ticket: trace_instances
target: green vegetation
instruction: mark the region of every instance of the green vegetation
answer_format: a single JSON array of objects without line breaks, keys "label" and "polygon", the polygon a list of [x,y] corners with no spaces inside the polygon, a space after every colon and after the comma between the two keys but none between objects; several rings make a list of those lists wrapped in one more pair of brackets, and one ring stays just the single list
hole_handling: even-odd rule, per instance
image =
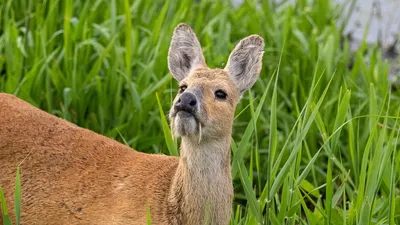
[{"label": "green vegetation", "polygon": [[342,25],[339,18],[346,18],[341,7],[328,0],[298,0],[293,3],[273,4],[266,1],[248,0],[241,7],[233,8],[228,0],[184,0],[180,1],[166,0],[87,0],[83,1],[61,0],[0,0],[0,91],[14,94],[51,113],[127,144],[135,149],[153,153],[176,154],[176,144],[170,139],[164,117],[177,91],[177,84],[168,73],[167,53],[173,29],[180,22],[188,23],[194,28],[202,44],[206,59],[210,67],[223,67],[231,50],[240,39],[255,32],[264,37],[266,44],[262,73],[257,83],[244,97],[236,112],[232,145],[232,169],[235,191],[234,211],[231,224],[331,224],[335,225],[400,224],[400,191],[399,116],[400,92],[388,82],[388,64],[383,60],[378,46],[363,45],[355,52],[351,54],[347,41],[342,39]]}]

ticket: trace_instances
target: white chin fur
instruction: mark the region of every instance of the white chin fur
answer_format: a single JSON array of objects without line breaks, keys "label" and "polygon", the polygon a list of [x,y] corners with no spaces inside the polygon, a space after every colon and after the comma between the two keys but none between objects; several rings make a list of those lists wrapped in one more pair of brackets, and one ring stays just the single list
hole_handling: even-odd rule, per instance
[{"label": "white chin fur", "polygon": [[175,118],[173,130],[174,130],[174,135],[178,137],[179,136],[186,136],[193,135],[197,133],[197,122],[194,116],[186,112],[178,112]]}]

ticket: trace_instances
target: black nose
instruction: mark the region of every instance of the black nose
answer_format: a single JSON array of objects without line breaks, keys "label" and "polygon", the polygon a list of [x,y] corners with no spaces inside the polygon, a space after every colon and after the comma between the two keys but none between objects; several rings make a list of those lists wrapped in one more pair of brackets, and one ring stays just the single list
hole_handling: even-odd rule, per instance
[{"label": "black nose", "polygon": [[197,101],[195,95],[189,92],[185,92],[181,94],[179,98],[176,102],[174,106],[176,111],[181,111],[181,110],[193,113],[196,111],[197,107]]}]

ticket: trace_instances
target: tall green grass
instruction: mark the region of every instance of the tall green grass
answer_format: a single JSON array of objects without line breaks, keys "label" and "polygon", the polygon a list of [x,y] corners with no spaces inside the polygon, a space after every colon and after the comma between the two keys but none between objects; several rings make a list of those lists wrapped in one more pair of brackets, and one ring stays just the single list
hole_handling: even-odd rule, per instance
[{"label": "tall green grass", "polygon": [[265,38],[266,45],[262,74],[253,88],[245,94],[236,111],[232,141],[232,174],[234,179],[235,199],[231,224],[340,224],[350,225],[355,224],[400,224],[400,191],[399,116],[400,92],[388,82],[388,63],[383,60],[378,46],[368,46],[364,42],[356,52],[350,53],[348,42],[342,38],[343,21],[342,6],[335,5],[331,0],[300,0],[278,3],[250,0],[235,8],[226,0],[186,0],[178,1],[108,0],[66,1],[56,0],[0,0],[0,91],[14,94],[51,113],[125,143],[138,150],[152,153],[177,154],[176,143],[171,139],[164,115],[168,111],[178,86],[168,73],[166,58],[173,29],[180,22],[188,23],[194,28],[202,44],[205,56],[210,67],[223,67],[231,50],[241,38],[256,32]]}]

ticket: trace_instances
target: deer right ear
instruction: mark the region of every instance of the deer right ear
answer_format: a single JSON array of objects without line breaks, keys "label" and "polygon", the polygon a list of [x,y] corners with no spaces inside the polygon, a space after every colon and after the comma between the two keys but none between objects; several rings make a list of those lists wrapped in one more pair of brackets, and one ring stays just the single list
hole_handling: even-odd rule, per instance
[{"label": "deer right ear", "polygon": [[239,42],[229,57],[227,65],[225,68],[229,73],[232,79],[235,83],[241,94],[248,89],[254,84],[258,77],[260,73],[262,65],[262,59],[264,52],[264,42],[263,38],[257,35],[252,35],[246,38],[245,38]]},{"label": "deer right ear", "polygon": [[200,44],[194,32],[188,25],[184,24],[179,24],[175,29],[171,42],[168,54],[168,66],[171,73],[175,79],[179,82],[185,78],[190,72],[194,68],[202,66],[206,66],[205,60],[202,51]]}]

